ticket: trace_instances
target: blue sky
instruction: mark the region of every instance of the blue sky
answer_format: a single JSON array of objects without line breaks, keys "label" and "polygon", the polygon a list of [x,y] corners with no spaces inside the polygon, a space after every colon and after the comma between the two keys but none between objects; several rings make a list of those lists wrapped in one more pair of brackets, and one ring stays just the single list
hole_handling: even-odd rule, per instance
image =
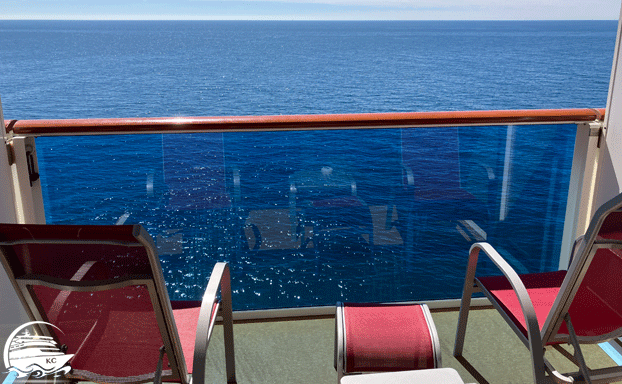
[{"label": "blue sky", "polygon": [[279,1],[249,0],[245,1],[185,0],[1,0],[0,19],[145,19],[168,20],[199,19],[203,20],[238,19],[283,20],[553,20],[618,20],[621,0],[285,0]]}]

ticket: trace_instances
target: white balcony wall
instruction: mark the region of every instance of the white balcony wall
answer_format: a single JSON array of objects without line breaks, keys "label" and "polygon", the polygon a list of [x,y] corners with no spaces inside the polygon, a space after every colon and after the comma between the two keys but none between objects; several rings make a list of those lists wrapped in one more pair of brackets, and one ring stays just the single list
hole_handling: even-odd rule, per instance
[{"label": "white balcony wall", "polygon": [[596,182],[596,191],[594,201],[594,208],[598,207],[622,191],[622,82],[621,33],[621,27],[619,22],[609,90],[605,123],[605,127],[600,145],[601,145],[598,176]]},{"label": "white balcony wall", "polygon": [[[4,345],[8,336],[14,328],[23,323],[28,321],[28,318],[4,269],[0,267],[0,309],[0,345]],[[13,179],[11,173],[11,168],[9,163],[6,142],[6,134],[4,129],[0,129],[2,141],[0,143],[0,197],[0,222],[13,223],[17,220],[15,209],[16,204],[13,185]],[[5,126],[2,110],[1,101],[0,103],[0,120],[1,128]]]}]

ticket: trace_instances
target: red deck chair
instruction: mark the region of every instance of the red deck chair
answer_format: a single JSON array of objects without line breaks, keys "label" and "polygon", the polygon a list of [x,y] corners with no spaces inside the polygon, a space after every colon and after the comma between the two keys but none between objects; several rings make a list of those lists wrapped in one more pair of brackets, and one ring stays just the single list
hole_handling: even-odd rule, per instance
[{"label": "red deck chair", "polygon": [[[468,219],[481,218],[485,211],[481,202],[465,188],[461,180],[461,160],[459,130],[455,127],[444,127],[424,129],[402,129],[402,148],[401,153],[404,178],[404,183],[408,188],[413,205],[409,210],[423,211],[425,215],[438,218],[461,219]],[[494,180],[494,174],[491,168],[478,164],[475,168],[480,173],[479,177],[484,178],[487,189]]]},{"label": "red deck chair", "polygon": [[59,328],[60,332],[52,327],[44,331],[60,345],[66,346],[66,353],[75,355],[69,362],[72,371],[65,376],[72,380],[112,383],[166,381],[197,384],[204,382],[206,351],[217,314],[223,316],[227,379],[230,384],[235,381],[231,296],[229,269],[227,263],[217,263],[212,273],[202,302],[170,302],[159,260],[152,240],[142,226],[42,225],[0,224],[0,258],[30,319],[50,323]]},{"label": "red deck chair", "polygon": [[360,304],[338,303],[336,313],[335,359],[334,363],[338,376],[338,383],[340,383],[342,376],[357,373],[383,372],[417,370],[441,367],[441,351],[437,332],[427,305],[409,304]]},{"label": "red deck chair", "polygon": [[[369,208],[365,202],[357,196],[357,185],[355,179],[348,173],[341,170],[335,170],[329,166],[324,166],[320,168],[299,171],[290,176],[290,190],[289,197],[290,217],[292,224],[292,234],[300,238],[302,248],[306,248],[309,241],[314,241],[314,248],[323,249],[326,245],[324,240],[329,239],[326,243],[330,243],[330,234],[334,234],[339,232],[363,239],[362,235],[367,235],[367,245],[373,245],[373,223]],[[304,227],[308,225],[313,226],[312,238],[305,238]]]},{"label": "red deck chair", "polygon": [[423,201],[454,200],[462,201],[474,199],[473,195],[462,188],[460,178],[460,161],[458,128],[452,127],[445,127],[428,130],[402,129],[402,162],[405,169],[406,183],[414,188],[414,199]]},{"label": "red deck chair", "polygon": [[[622,380],[622,367],[590,370],[586,365],[580,347],[580,343],[599,343],[622,336],[622,193],[600,207],[594,216],[584,236],[576,242],[569,270],[530,274],[519,276],[491,245],[486,243],[476,243],[471,247],[464,288],[453,356],[462,356],[471,297],[474,292],[483,292],[492,302],[526,346],[530,349],[535,383],[608,382]],[[560,343],[572,343],[574,350],[574,361],[580,368],[579,372],[561,374],[545,358],[545,347],[561,348]],[[480,249],[497,265],[504,275],[491,277],[474,277]]]},{"label": "red deck chair", "polygon": [[[163,134],[164,178],[169,190],[169,200],[166,208],[174,210],[193,210],[231,208],[232,204],[232,197],[227,193],[226,182],[226,172],[224,148],[224,139],[222,133],[191,133],[186,134]],[[234,168],[233,172],[234,200],[239,194],[239,173]]]}]

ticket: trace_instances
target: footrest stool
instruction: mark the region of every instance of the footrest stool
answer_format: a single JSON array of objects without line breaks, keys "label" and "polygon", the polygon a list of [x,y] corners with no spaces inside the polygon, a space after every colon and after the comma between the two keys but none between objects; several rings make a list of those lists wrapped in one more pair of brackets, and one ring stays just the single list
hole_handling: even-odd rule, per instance
[{"label": "footrest stool", "polygon": [[441,364],[441,354],[438,336],[428,306],[424,304],[366,304],[338,303],[336,308],[335,349],[334,365],[340,382],[343,375],[358,373],[405,371],[439,368]]},{"label": "footrest stool", "polygon": [[392,372],[388,372],[360,375],[352,375],[344,377],[341,381],[341,384],[465,384],[459,375],[457,371],[451,368],[440,368],[438,369],[431,369],[411,371]]}]

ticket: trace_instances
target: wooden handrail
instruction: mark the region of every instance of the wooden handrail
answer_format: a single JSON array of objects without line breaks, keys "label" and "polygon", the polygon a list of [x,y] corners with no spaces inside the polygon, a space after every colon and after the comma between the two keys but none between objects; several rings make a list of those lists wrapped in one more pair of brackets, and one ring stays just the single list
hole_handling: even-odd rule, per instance
[{"label": "wooden handrail", "polygon": [[189,117],[139,118],[66,119],[50,120],[10,120],[6,122],[6,130],[16,135],[36,136],[132,134],[198,132],[253,131],[352,129],[408,127],[451,126],[471,126],[531,124],[545,123],[554,124],[584,122],[604,119],[605,109],[587,109],[511,110],[447,112],[419,112],[385,113],[304,115],[253,116]]}]

